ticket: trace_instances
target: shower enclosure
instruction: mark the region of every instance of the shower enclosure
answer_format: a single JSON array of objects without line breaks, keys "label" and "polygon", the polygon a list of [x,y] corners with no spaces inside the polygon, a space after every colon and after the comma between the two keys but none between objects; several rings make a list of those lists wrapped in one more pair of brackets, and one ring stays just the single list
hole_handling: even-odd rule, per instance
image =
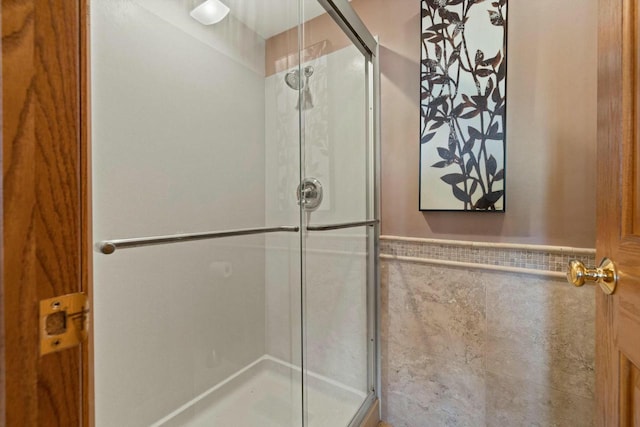
[{"label": "shower enclosure", "polygon": [[220,4],[214,0],[92,0],[91,9],[93,230],[95,242],[94,273],[95,399],[96,426],[358,426],[378,394],[377,284],[378,252],[377,43],[346,0],[221,0],[230,10],[214,25],[203,24]]}]

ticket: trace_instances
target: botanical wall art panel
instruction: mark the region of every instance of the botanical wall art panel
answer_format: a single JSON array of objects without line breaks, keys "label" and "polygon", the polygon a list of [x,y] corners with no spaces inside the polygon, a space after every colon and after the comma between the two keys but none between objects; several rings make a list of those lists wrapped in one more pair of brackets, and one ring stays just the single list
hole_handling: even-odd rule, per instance
[{"label": "botanical wall art panel", "polygon": [[506,66],[507,0],[422,0],[421,109],[420,174],[420,210],[504,211],[505,205]]}]

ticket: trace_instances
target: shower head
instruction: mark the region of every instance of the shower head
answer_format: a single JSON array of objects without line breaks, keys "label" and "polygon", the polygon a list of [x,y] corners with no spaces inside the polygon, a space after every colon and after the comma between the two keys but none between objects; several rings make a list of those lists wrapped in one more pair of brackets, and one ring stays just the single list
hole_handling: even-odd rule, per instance
[{"label": "shower head", "polygon": [[296,90],[300,90],[304,86],[304,82],[300,79],[299,70],[295,70],[290,72],[286,74],[284,79],[287,85],[292,89]]},{"label": "shower head", "polygon": [[[305,86],[305,82],[301,79],[299,70],[296,69],[287,73],[286,72],[284,79],[287,85],[292,89],[297,90],[302,90]],[[314,72],[314,68],[311,66],[306,66],[303,70],[305,76],[307,80]]]}]

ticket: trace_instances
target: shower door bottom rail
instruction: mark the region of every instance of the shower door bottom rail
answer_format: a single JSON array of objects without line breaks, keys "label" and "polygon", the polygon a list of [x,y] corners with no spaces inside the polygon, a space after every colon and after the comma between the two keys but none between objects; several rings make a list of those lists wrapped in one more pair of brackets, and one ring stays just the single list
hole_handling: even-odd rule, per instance
[{"label": "shower door bottom rail", "polygon": [[199,233],[180,234],[137,238],[108,240],[99,242],[96,246],[102,254],[112,254],[118,249],[122,249],[156,245],[178,243],[192,241],[222,238],[230,237],[281,232],[298,232],[301,228],[297,226],[279,226],[275,227],[264,227]]}]

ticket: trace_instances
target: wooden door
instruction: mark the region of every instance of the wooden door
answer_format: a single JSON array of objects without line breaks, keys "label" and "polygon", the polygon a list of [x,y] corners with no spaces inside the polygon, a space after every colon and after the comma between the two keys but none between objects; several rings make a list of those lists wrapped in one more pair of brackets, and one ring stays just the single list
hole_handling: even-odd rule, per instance
[{"label": "wooden door", "polygon": [[2,60],[2,259],[0,263],[1,350],[0,355],[0,425],[10,427],[53,426],[78,426],[88,422],[89,382],[87,345],[40,357],[39,336],[39,300],[87,290],[90,249],[84,242],[90,242],[88,231],[88,128],[85,124],[87,102],[85,87],[86,68],[82,53],[85,42],[85,10],[82,0],[1,0]]},{"label": "wooden door", "polygon": [[[597,426],[640,426],[640,121],[639,10],[639,0],[600,0],[599,25],[598,116],[598,166],[585,173],[598,173],[597,206],[597,252],[599,257],[610,257],[618,267],[619,278],[617,289],[611,297],[597,289],[596,322],[596,368]],[[588,198],[590,189],[580,189]]]}]

